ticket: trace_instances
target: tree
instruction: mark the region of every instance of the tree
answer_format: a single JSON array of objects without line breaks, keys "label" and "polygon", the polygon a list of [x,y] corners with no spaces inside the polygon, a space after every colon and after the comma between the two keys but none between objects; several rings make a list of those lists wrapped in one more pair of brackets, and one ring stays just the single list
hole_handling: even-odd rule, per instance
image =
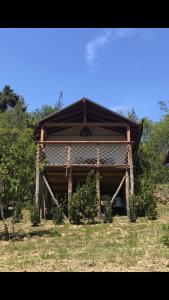
[{"label": "tree", "polygon": [[139,122],[139,118],[136,113],[134,108],[132,108],[131,111],[128,111],[128,117],[130,120],[138,123]]},{"label": "tree", "polygon": [[0,111],[4,112],[5,111],[10,108],[14,108],[18,102],[22,108],[23,111],[26,111],[26,108],[23,97],[21,96],[20,96],[13,91],[9,85],[5,85],[5,86],[0,94]]},{"label": "tree", "polygon": [[61,110],[63,106],[63,103],[61,102],[62,94],[61,94],[55,105],[42,105],[42,107],[37,109],[33,112],[29,113],[29,117],[32,123],[35,125],[43,118],[46,117],[51,114],[57,112]]}]

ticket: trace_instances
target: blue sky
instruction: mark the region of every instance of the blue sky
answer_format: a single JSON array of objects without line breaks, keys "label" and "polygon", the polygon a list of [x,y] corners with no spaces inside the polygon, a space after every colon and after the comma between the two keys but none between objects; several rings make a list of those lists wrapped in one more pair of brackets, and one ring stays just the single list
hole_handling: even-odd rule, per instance
[{"label": "blue sky", "polygon": [[63,99],[64,107],[84,96],[107,107],[117,111],[125,111],[135,108],[137,114],[141,117],[147,116],[154,120],[158,120],[161,115],[158,104],[160,100],[169,100],[169,29],[147,28],[140,29],[128,28],[72,28],[64,29],[60,28],[38,29],[20,29],[16,28],[6,29],[0,28],[0,90],[8,83],[18,93],[23,95],[30,111],[45,104],[54,104],[61,90],[63,93]]}]

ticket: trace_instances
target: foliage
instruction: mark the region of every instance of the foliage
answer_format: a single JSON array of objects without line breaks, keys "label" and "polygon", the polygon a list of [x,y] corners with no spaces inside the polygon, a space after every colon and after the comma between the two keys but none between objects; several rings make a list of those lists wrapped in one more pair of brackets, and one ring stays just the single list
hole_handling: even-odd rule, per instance
[{"label": "foliage", "polygon": [[138,209],[140,202],[140,198],[138,196],[134,195],[130,195],[129,198],[129,213],[128,218],[129,216],[129,221],[134,223],[134,221],[135,223],[138,217]]},{"label": "foliage", "polygon": [[150,220],[156,220],[157,218],[157,199],[154,194],[154,186],[152,182],[147,178],[143,178],[141,184],[140,189],[140,193],[137,195],[130,195],[129,198],[129,219],[131,222],[135,222],[139,216],[140,217],[147,216],[147,218]]},{"label": "foliage", "polygon": [[111,203],[111,198],[112,200],[111,196],[105,195],[104,194],[101,198],[102,208],[102,218],[104,223],[110,223],[112,222],[113,212],[112,206]]},{"label": "foliage", "polygon": [[46,117],[51,114],[54,113],[58,112],[62,109],[63,105],[61,101],[60,102],[60,98],[56,103],[55,105],[42,105],[42,107],[37,109],[33,112],[29,113],[30,122],[34,124],[37,124],[42,118]]},{"label": "foliage", "polygon": [[133,107],[131,111],[128,111],[128,119],[130,119],[130,120],[135,122],[138,123],[139,122],[139,118],[136,113],[134,108]]},{"label": "foliage", "polygon": [[163,225],[163,227],[162,228],[165,233],[160,239],[160,240],[165,246],[169,247],[169,225]]},{"label": "foliage", "polygon": [[144,178],[144,180],[142,180],[141,187],[141,195],[140,195],[143,202],[142,202],[144,206],[142,207],[143,211],[145,211],[145,215],[147,216],[149,220],[156,220],[157,218],[157,199],[155,195],[154,194],[155,187],[153,183],[147,178]]},{"label": "foliage", "polygon": [[5,88],[4,86],[3,91],[0,91],[0,111],[3,112],[11,108],[14,108],[18,103],[22,107],[22,111],[25,111],[26,109],[26,108],[23,97],[18,95],[13,91],[9,85],[5,85]]},{"label": "foliage", "polygon": [[35,155],[36,149],[35,144],[33,140],[33,133],[31,129],[19,130],[18,128],[10,129],[5,129],[1,128],[0,131],[0,167],[3,190],[1,193],[2,200],[10,203],[13,205],[19,201],[20,202],[26,201],[32,197],[34,192],[34,184],[33,186],[35,171],[34,173],[35,165]]},{"label": "foliage", "polygon": [[64,222],[64,217],[63,210],[61,206],[57,207],[53,207],[52,212],[52,217],[54,224],[58,224],[57,225],[65,223]]},{"label": "foliage", "polygon": [[40,214],[39,210],[36,206],[35,204],[31,207],[30,214],[30,220],[32,224],[32,226],[38,226],[40,223]]},{"label": "foliage", "polygon": [[96,191],[96,178],[97,174],[93,171],[91,171],[88,176],[86,180],[86,182],[83,186],[78,185],[75,192],[72,197],[70,208],[70,218],[72,222],[76,224],[80,224],[83,221],[88,220],[88,222],[93,223],[95,222],[95,218],[97,214],[97,210]]}]

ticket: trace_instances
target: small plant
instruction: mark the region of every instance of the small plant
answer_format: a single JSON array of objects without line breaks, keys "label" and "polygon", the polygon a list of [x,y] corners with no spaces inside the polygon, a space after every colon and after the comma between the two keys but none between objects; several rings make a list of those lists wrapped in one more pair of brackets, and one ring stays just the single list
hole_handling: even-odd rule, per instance
[{"label": "small plant", "polygon": [[102,208],[102,218],[104,223],[111,223],[112,221],[113,214],[111,202],[111,197],[107,195],[103,195],[101,198]]},{"label": "small plant", "polygon": [[160,242],[161,240],[161,244],[162,242],[165,246],[169,247],[169,225],[163,225],[162,229],[165,231],[165,235],[161,237]]},{"label": "small plant", "polygon": [[156,220],[158,215],[157,212],[157,199],[154,193],[155,188],[153,184],[150,180],[147,179],[146,181],[145,178],[142,182],[141,187],[141,193],[140,195],[143,201],[143,209],[145,213],[149,220]]},{"label": "small plant", "polygon": [[140,199],[141,198],[135,195],[130,195],[129,198],[129,216],[128,214],[129,221],[134,223],[134,221],[135,223],[138,217],[138,210]]},{"label": "small plant", "polygon": [[96,191],[96,178],[97,174],[93,171],[91,171],[88,176],[86,180],[86,183],[82,186],[81,187],[78,185],[75,192],[72,197],[69,214],[70,214],[70,218],[71,222],[75,224],[79,224],[82,222],[86,222],[87,219],[88,223],[93,223],[95,222],[95,218],[97,214],[97,210]]},{"label": "small plant", "polygon": [[40,214],[39,209],[35,206],[37,205],[34,205],[31,210],[30,213],[30,219],[33,227],[34,226],[38,226],[39,223],[40,225]]},{"label": "small plant", "polygon": [[64,216],[62,207],[58,206],[60,207],[54,207],[52,210],[52,217],[54,224],[55,224],[59,225],[64,223]]}]

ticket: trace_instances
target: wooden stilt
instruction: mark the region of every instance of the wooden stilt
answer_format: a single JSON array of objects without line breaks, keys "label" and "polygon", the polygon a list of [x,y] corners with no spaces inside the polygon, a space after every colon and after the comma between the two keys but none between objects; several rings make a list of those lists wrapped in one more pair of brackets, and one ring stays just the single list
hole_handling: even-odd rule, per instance
[{"label": "wooden stilt", "polygon": [[130,169],[130,194],[133,195],[134,193],[134,179],[133,170],[133,166],[131,166]]},{"label": "wooden stilt", "polygon": [[114,202],[115,198],[118,194],[122,186],[126,176],[124,176],[121,181],[120,184],[117,189],[111,200],[111,206]]},{"label": "wooden stilt", "polygon": [[68,217],[70,220],[70,212],[69,214],[70,210],[70,205],[72,196],[73,186],[73,178],[72,173],[72,169],[71,167],[68,171]]},{"label": "wooden stilt", "polygon": [[[45,176],[43,174],[43,178],[46,186],[50,194],[53,201],[58,208],[60,206],[58,201],[55,197],[53,193],[47,180]],[[64,217],[67,221],[67,218],[64,214]]]},{"label": "wooden stilt", "polygon": [[39,159],[40,151],[39,147],[41,146],[37,145],[36,161],[36,184],[35,197],[36,205],[37,209],[40,209],[40,201],[39,197],[40,191],[40,176],[39,163]]},{"label": "wooden stilt", "polygon": [[126,195],[126,203],[127,215],[129,215],[129,179],[128,170],[126,170],[125,183],[126,183],[125,187]]},{"label": "wooden stilt", "polygon": [[100,185],[100,171],[97,171],[96,178],[96,194],[97,204],[98,213],[97,215],[99,219],[101,216],[101,200]]}]

